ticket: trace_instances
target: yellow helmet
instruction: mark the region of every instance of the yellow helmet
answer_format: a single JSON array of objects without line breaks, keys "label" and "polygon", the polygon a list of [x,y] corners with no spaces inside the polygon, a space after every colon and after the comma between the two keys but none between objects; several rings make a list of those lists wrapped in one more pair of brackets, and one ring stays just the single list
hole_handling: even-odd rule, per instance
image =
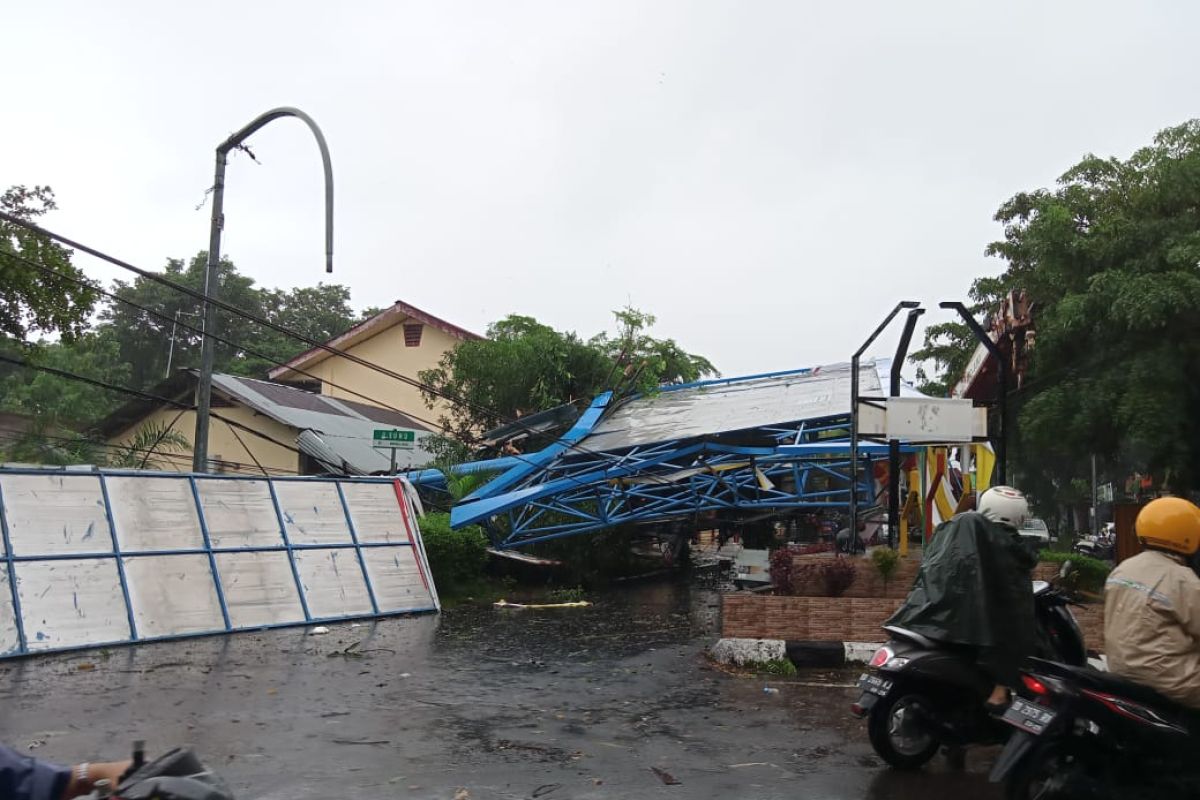
[{"label": "yellow helmet", "polygon": [[1135,526],[1136,535],[1146,547],[1174,552],[1187,556],[1195,554],[1200,548],[1200,507],[1184,499],[1175,497],[1163,497],[1152,501],[1142,508],[1136,519]]}]

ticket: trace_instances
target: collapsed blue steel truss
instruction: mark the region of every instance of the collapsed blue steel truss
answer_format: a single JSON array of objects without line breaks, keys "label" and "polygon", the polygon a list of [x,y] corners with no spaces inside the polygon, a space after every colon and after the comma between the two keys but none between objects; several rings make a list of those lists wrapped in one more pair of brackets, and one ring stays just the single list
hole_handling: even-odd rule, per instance
[{"label": "collapsed blue steel truss", "polygon": [[[849,414],[773,423],[769,426],[648,444],[608,452],[588,448],[587,435],[610,408],[611,394],[600,395],[566,435],[539,453],[522,456],[517,464],[452,508],[452,525],[483,524],[496,547],[504,549],[600,530],[621,524],[663,521],[711,511],[763,512],[831,508],[848,510],[850,499]],[[878,504],[872,472],[874,459],[886,458],[886,445],[860,444],[860,507],[866,510]],[[663,388],[671,391],[705,384]]]}]

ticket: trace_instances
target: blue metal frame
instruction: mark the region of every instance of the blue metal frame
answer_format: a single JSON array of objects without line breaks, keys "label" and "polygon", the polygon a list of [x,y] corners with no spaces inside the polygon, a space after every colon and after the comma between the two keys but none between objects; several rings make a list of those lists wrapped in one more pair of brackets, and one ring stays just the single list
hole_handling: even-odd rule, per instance
[{"label": "blue metal frame", "polygon": [[[611,398],[602,394],[564,438],[471,494],[451,510],[452,525],[483,524],[497,548],[511,548],[630,523],[643,523],[720,510],[752,511],[848,508],[850,497],[849,441],[842,433],[849,431],[849,414],[785,421],[768,426],[706,437],[665,441],[600,452],[587,448],[587,436],[608,408]],[[886,457],[886,445],[861,445],[860,508],[874,507],[876,494],[872,489],[872,457]],[[739,378],[663,387],[662,392],[747,380]],[[829,488],[816,489],[813,477],[828,478]],[[752,377],[776,377],[810,372],[800,370]]]},{"label": "blue metal frame", "polygon": [[[262,630],[301,626],[321,622],[331,622],[425,613],[439,610],[434,593],[434,605],[394,611],[381,611],[363,555],[363,548],[412,547],[416,559],[425,559],[423,552],[410,541],[380,542],[360,542],[342,483],[382,484],[394,489],[396,478],[346,478],[231,476],[202,476],[186,473],[147,472],[132,470],[7,468],[0,470],[0,475],[49,475],[79,477],[98,477],[112,541],[112,552],[17,555],[12,552],[5,502],[0,486],[0,534],[3,538],[5,552],[3,560],[9,579],[19,643],[18,652],[0,653],[0,659],[33,654],[70,651],[156,641],[167,641],[228,633],[240,630]],[[18,565],[23,562],[116,559],[130,629],[130,639],[31,651],[28,646],[17,584]],[[223,627],[194,633],[153,636],[139,636],[124,565],[126,559],[171,556],[178,555],[206,555],[223,622]],[[124,551],[121,547],[105,478],[114,476],[153,478],[187,479],[202,536],[203,546],[174,549]],[[216,558],[222,553],[286,552],[305,620],[243,627],[233,626]],[[281,542],[273,545],[213,547],[198,485],[198,479],[267,481],[272,503],[280,529]],[[314,617],[311,612],[295,558],[296,550],[355,550],[373,612],[367,614]],[[334,483],[350,534],[350,542],[318,543],[294,543],[288,535],[282,507],[274,486],[276,480]]]},{"label": "blue metal frame", "polygon": [[120,584],[126,608],[131,640],[135,641],[139,638],[122,555],[104,474],[100,473],[98,477],[107,523],[109,527],[113,547],[113,551],[110,557],[115,557]]},{"label": "blue metal frame", "polygon": [[379,615],[379,608],[369,576],[358,537],[356,528],[344,492],[340,483],[336,483],[336,490],[344,513],[351,539],[356,551],[356,555],[368,593],[373,612]]},{"label": "blue metal frame", "polygon": [[297,564],[294,557],[293,546],[287,533],[286,524],[274,485],[271,480],[267,480],[269,492],[281,535],[295,583],[302,610],[306,621],[311,621],[312,617],[308,604],[305,589],[300,577]]},{"label": "blue metal frame", "polygon": [[195,476],[190,474],[188,479],[196,509],[204,546],[203,551],[207,556],[226,632],[232,630],[231,620],[224,592],[221,578],[210,539],[206,516],[204,511]]},{"label": "blue metal frame", "polygon": [[2,487],[0,487],[0,533],[2,537],[5,550],[5,559],[8,578],[12,599],[12,605],[18,637],[18,652],[25,652],[27,648],[27,642],[25,634],[19,593],[17,585],[14,556],[11,544]]}]

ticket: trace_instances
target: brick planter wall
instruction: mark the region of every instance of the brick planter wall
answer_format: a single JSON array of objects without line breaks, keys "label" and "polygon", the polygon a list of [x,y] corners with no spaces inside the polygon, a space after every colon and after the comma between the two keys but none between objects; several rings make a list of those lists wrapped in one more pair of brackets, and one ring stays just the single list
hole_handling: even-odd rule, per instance
[{"label": "brick planter wall", "polygon": [[[877,570],[869,558],[859,557],[850,558],[856,569],[855,580],[842,596],[849,598],[891,598],[899,601],[905,598],[915,578],[921,562],[918,554],[901,560],[898,564],[896,571],[888,582],[886,590]],[[815,566],[830,562],[835,557],[830,554],[797,555],[793,559],[794,569],[802,569],[807,566]],[[806,580],[795,580],[797,595],[810,596],[819,596],[823,594],[823,588],[819,579],[810,578]]]},{"label": "brick planter wall", "polygon": [[[726,638],[754,638],[811,641],[880,641],[885,638],[881,626],[900,604],[899,600],[884,598],[766,596],[747,593],[728,593],[723,596],[722,621],[722,636]],[[1072,609],[1082,628],[1089,649],[1103,651],[1103,607],[1098,604]]]}]

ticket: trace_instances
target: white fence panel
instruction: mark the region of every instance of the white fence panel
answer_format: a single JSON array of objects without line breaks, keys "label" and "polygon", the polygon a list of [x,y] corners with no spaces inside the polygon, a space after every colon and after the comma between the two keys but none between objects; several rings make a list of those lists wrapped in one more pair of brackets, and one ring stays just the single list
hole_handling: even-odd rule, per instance
[{"label": "white fence panel", "polygon": [[75,475],[60,473],[49,475],[5,475],[0,478],[0,489],[3,493],[9,543],[16,556],[112,552],[112,541],[100,479],[94,475]]},{"label": "white fence panel", "polygon": [[199,554],[125,558],[124,563],[138,636],[149,638],[224,631],[226,627],[207,556]]},{"label": "white fence panel", "polygon": [[132,636],[115,557],[111,558],[58,560],[21,563],[18,572],[18,586],[28,650],[33,651],[67,648],[91,644],[124,641]]},{"label": "white fence panel", "polygon": [[337,485],[333,483],[304,483],[297,481],[280,481],[275,484],[276,493],[289,539],[294,544],[351,544],[352,540],[345,509],[340,498]]},{"label": "white fence panel", "polygon": [[418,530],[410,492],[391,479],[252,479],[143,472],[35,470],[0,470],[0,658],[56,650],[372,616],[437,610],[439,605]]},{"label": "white fence panel", "polygon": [[310,549],[294,551],[294,557],[311,614],[315,617],[330,617],[371,615],[375,611],[357,552],[354,548],[336,549]]},{"label": "white fence panel", "polygon": [[119,544],[123,552],[189,549],[203,548],[204,544],[202,531],[193,491],[189,481],[146,477],[114,476],[105,479]]}]

